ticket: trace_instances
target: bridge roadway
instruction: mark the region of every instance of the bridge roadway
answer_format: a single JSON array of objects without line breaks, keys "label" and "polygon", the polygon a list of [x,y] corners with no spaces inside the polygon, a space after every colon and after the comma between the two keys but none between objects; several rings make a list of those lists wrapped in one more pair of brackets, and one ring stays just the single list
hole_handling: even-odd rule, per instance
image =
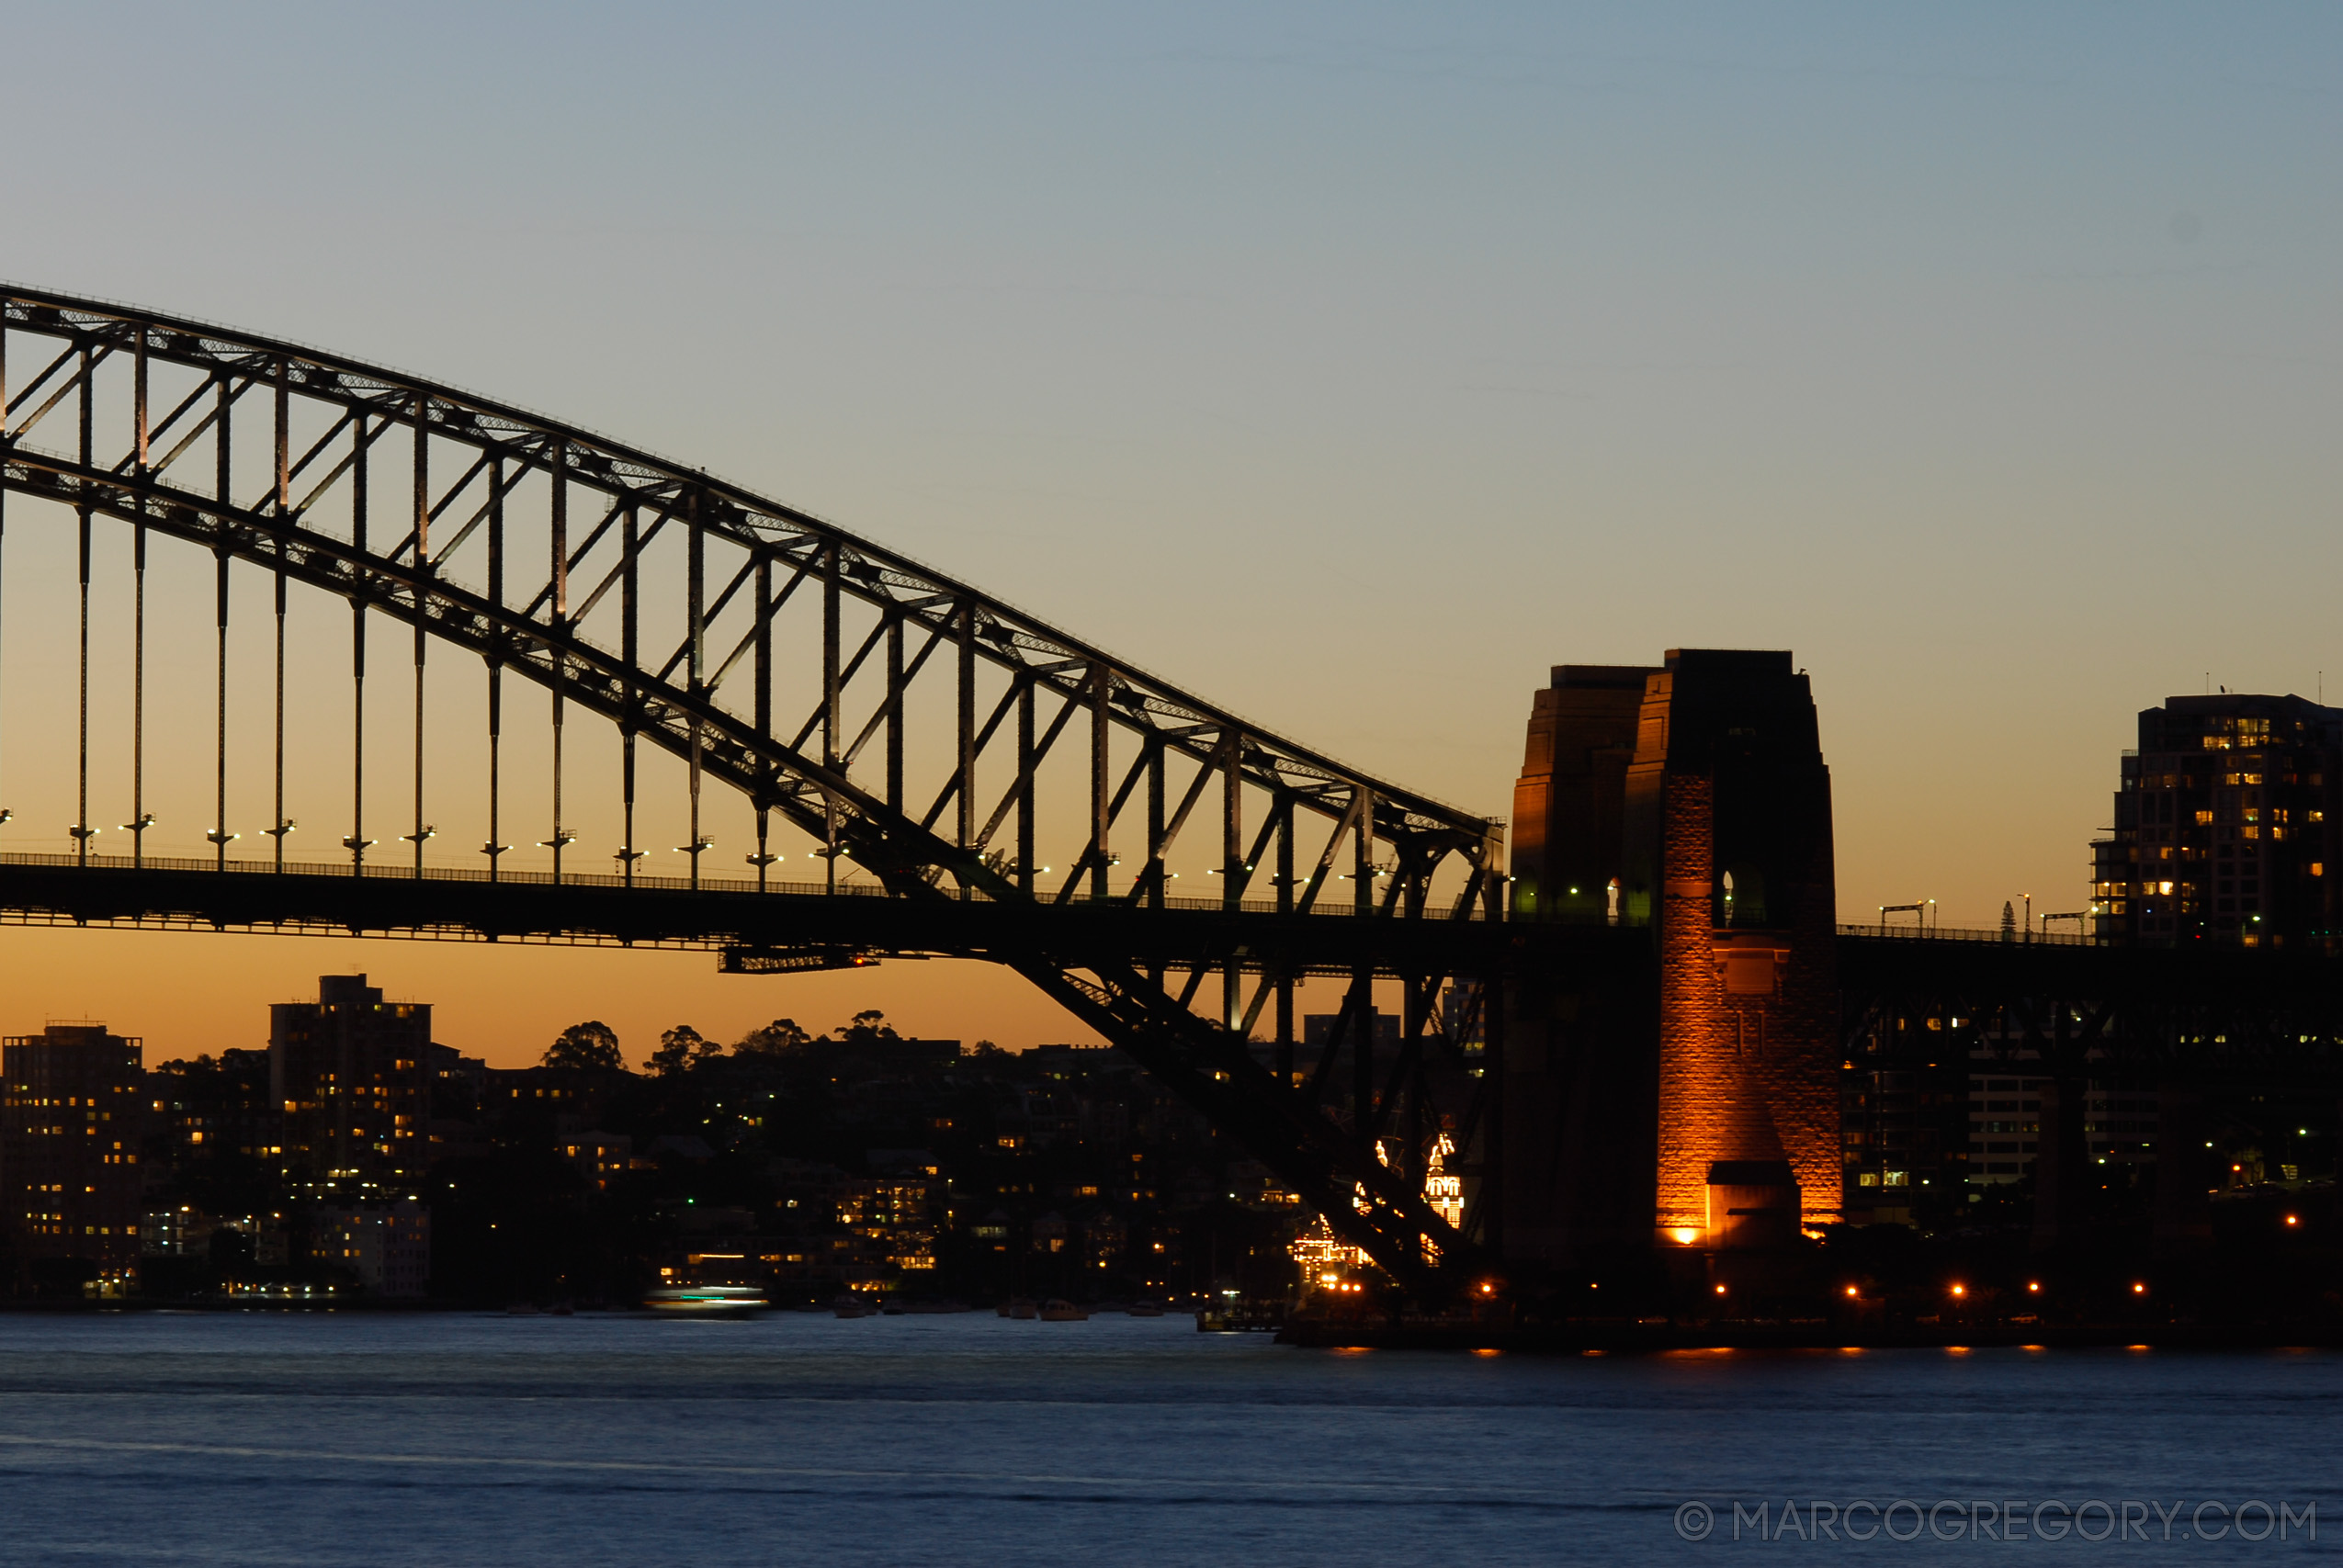
[{"label": "bridge roadway", "polygon": [[1864,998],[1889,997],[1973,1003],[1955,1010],[1973,1012],[2015,998],[2212,1008],[2250,1005],[2334,1010],[2343,1003],[2343,958],[2303,950],[2195,945],[2178,948],[2149,948],[2062,939],[2007,939],[1993,931],[1885,934],[1875,928],[1840,927],[1837,947],[1838,978],[1851,1011]]},{"label": "bridge roadway", "polygon": [[[371,864],[357,875],[346,865],[172,860],[0,854],[0,921],[469,941],[707,949],[776,972],[900,956],[1011,961],[1040,951],[1063,960],[1352,977],[1363,968],[1388,977],[1541,976],[1549,983],[1600,982],[1650,961],[1649,933],[1631,928],[1358,914],[1346,905],[1286,915],[1263,899],[1232,909],[1205,899],[1005,902],[938,891],[932,898],[892,896],[876,886],[707,880],[696,889],[684,878],[504,874]],[[1975,1012],[2015,998],[2204,1007],[2239,1005],[2332,1008],[2343,1001],[2343,961],[2313,953],[2226,948],[2144,949],[2065,940],[2007,940],[1988,931],[1901,934],[1842,926],[1836,943],[1839,977],[1850,1011],[1883,997]]]},{"label": "bridge roadway", "polygon": [[1000,901],[938,889],[932,897],[893,897],[876,886],[724,882],[566,875],[507,872],[492,882],[484,874],[384,865],[292,866],[280,874],[267,862],[154,861],[136,869],[126,857],[0,855],[0,921],[711,949],[736,958],[801,956],[805,963],[765,962],[760,968],[821,967],[857,956],[951,956],[1012,962],[1045,952],[1066,963],[1224,968],[1296,976],[1489,976],[1533,963],[1551,974],[1601,977],[1649,948],[1642,931],[1354,912],[1348,905],[1281,915],[1271,901],[1250,901],[1235,911],[1209,899]]}]

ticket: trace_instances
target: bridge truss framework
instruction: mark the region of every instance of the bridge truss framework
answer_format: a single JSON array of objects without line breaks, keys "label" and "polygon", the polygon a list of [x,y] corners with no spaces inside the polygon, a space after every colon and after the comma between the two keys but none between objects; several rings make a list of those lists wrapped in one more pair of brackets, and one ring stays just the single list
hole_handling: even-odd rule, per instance
[{"label": "bridge truss framework", "polygon": [[[1420,1294],[1445,1294],[1485,1261],[1494,1210],[1474,1213],[1461,1235],[1426,1205],[1410,1177],[1427,1118],[1455,1132],[1466,1171],[1494,1170],[1497,1082],[1466,1063],[1478,998],[1503,956],[1502,829],[1267,732],[979,592],[809,514],[642,452],[460,390],[292,344],[83,298],[0,288],[0,492],[53,502],[75,520],[81,592],[76,802],[70,856],[8,855],[1,868],[12,919],[719,945],[736,968],[788,970],[896,953],[966,954],[1003,962],[1138,1060]],[[212,554],[218,673],[210,864],[147,856],[147,537],[181,539]],[[329,593],[351,607],[352,758],[347,863],[288,861],[286,659],[289,587]],[[135,571],[130,854],[100,855],[90,806],[92,534],[101,518],[130,528]],[[231,563],[267,573],[277,636],[271,852],[259,863],[232,858],[228,814]],[[434,648],[477,658],[487,678],[487,840],[474,873],[425,864],[442,770],[428,754],[424,669]],[[364,755],[369,624],[381,616],[412,631],[413,779],[403,855],[372,854]],[[507,868],[499,752],[507,674],[550,694],[549,876]],[[610,876],[577,873],[564,807],[562,724],[573,707],[617,727],[625,833]],[[641,875],[635,755],[644,742],[683,761],[688,773],[687,876]],[[713,780],[754,807],[753,881],[703,877],[702,787]],[[1294,981],[1310,972],[1351,978],[1332,1038],[1314,1066],[1296,1063]],[[1367,1014],[1377,977],[1402,983],[1407,1042],[1398,1068],[1377,1084]],[[1196,830],[1217,834],[1217,898],[1175,898],[1170,856]],[[1082,824],[1069,874],[1046,889],[1039,841],[1053,808]],[[774,878],[775,827],[812,840],[823,881],[790,886]],[[1376,1147],[1398,1109],[1413,1139],[1389,1165]],[[1270,1065],[1246,1046],[1258,1026],[1274,1031]],[[1122,848],[1138,862],[1126,887],[1109,884]],[[1080,782],[1047,803],[1049,781],[1070,771]],[[1328,1105],[1343,1067],[1350,1103]]]}]

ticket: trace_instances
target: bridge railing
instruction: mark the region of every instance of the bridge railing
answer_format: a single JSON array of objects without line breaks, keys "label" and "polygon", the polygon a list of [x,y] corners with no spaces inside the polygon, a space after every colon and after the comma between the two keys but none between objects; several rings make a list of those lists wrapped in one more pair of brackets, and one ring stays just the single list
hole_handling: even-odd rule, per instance
[{"label": "bridge railing", "polygon": [[[889,897],[887,888],[875,884],[842,881],[833,888],[822,883],[702,877],[696,884],[688,877],[637,874],[631,880],[620,874],[563,872],[558,879],[550,872],[508,869],[496,872],[455,867],[400,865],[393,863],[291,862],[192,857],[90,855],[86,859],[66,852],[0,852],[0,865],[220,874],[236,876],[361,877],[368,880],[560,886],[795,897]],[[1217,898],[1165,897],[1160,908],[1181,911],[1222,912],[1227,907]],[[1081,893],[1066,900],[1068,906],[1132,908],[1127,895],[1111,895],[1104,899]],[[1358,918],[1353,904],[1319,905],[1306,912],[1314,917]],[[1280,911],[1276,900],[1246,899],[1239,905],[1240,913],[1274,915]],[[1432,920],[1457,918],[1449,908],[1427,908],[1421,918]],[[1477,921],[1486,916],[1477,904],[1462,918]],[[971,890],[974,901],[990,901],[980,889]]]},{"label": "bridge railing", "polygon": [[1923,927],[1874,921],[1863,923],[1839,923],[1837,929],[1839,935],[1921,942],[1994,942],[2013,945],[2106,946],[2118,945],[2111,939],[2086,933],[2008,931],[1997,928],[1958,928]]}]

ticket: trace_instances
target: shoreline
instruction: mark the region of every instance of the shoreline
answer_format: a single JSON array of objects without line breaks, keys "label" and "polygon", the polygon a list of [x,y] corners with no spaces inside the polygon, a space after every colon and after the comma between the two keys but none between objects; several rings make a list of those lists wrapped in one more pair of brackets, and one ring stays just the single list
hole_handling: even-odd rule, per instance
[{"label": "shoreline", "polygon": [[1276,1343],[1311,1348],[1486,1351],[1555,1355],[1749,1350],[1837,1350],[2030,1348],[2042,1349],[2122,1348],[2220,1350],[2323,1349],[2343,1348],[2343,1325],[2070,1324],[1915,1325],[1894,1329],[1834,1325],[1828,1323],[1580,1324],[1509,1327],[1477,1325],[1342,1323],[1306,1320],[1287,1323],[1276,1335]]}]

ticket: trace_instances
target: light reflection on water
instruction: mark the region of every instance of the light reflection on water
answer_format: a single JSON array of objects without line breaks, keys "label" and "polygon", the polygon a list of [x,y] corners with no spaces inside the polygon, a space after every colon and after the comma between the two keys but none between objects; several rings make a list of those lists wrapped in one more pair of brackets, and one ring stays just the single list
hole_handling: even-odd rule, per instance
[{"label": "light reflection on water", "polygon": [[[1869,1548],[1681,1542],[1670,1523],[1679,1502],[1834,1499],[2261,1498],[2319,1502],[2326,1551],[2343,1538],[2334,1432],[2343,1413],[2343,1357],[2326,1351],[2222,1355],[2007,1350],[1575,1357],[1290,1350],[1256,1337],[1199,1336],[1185,1319],[1012,1322],[986,1314],[856,1319],[788,1314],[741,1323],[501,1316],[214,1315],[0,1316],[0,1469],[8,1482],[0,1562],[332,1564],[555,1563],[1091,1564],[1678,1562],[1699,1551],[2096,1556],[2117,1546],[1873,1541]],[[2304,1548],[2231,1541],[2211,1551],[2237,1559]],[[2177,1541],[2152,1549],[2172,1561],[2208,1555]]]}]

